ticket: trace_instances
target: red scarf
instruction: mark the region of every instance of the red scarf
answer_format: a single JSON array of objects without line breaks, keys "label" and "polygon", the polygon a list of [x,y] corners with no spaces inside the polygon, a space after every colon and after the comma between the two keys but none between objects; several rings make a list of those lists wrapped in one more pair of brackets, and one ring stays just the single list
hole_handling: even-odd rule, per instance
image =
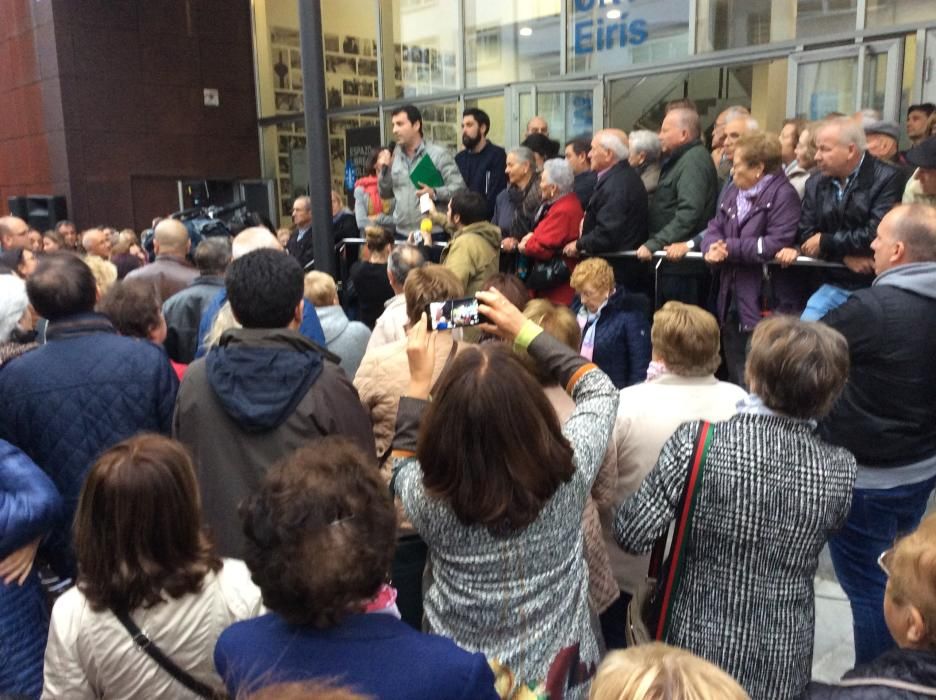
[{"label": "red scarf", "polygon": [[357,179],[356,186],[363,188],[370,198],[372,206],[369,211],[369,214],[374,214],[382,212],[383,208],[377,185],[377,178],[374,174]]}]

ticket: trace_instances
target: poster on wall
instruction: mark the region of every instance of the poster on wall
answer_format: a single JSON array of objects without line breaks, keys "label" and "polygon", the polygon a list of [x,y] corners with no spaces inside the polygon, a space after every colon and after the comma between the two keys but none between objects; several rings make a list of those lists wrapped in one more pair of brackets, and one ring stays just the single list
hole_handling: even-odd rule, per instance
[{"label": "poster on wall", "polygon": [[[366,165],[372,149],[380,145],[380,130],[378,126],[365,126],[346,129],[345,135],[345,164],[350,163],[354,169],[355,178],[363,177],[366,173]],[[353,184],[349,185],[346,177],[345,186],[348,191],[353,190]]]}]

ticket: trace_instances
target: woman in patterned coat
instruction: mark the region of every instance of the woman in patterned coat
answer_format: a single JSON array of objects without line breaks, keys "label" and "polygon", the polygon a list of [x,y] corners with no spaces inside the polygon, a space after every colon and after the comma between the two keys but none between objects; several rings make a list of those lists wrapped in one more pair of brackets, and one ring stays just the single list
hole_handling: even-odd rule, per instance
[{"label": "woman in patterned coat", "polygon": [[449,637],[465,649],[483,652],[495,670],[502,697],[547,697],[551,700],[584,700],[600,656],[589,603],[587,571],[583,555],[582,518],[588,496],[606,450],[616,412],[618,393],[606,375],[525,317],[499,291],[478,292],[481,313],[497,325],[485,324],[480,327],[525,350],[569,392],[576,406],[562,427],[544,392],[505,343],[489,343],[460,353],[433,388],[431,357],[435,335],[427,336],[425,319],[415,325],[409,339],[410,387],[400,402],[394,444],[394,490],[412,524],[427,543],[434,578],[425,595],[424,608],[429,631]]},{"label": "woman in patterned coat", "polygon": [[[708,659],[735,677],[755,700],[781,700],[800,697],[810,679],[814,629],[814,580],[819,554],[830,532],[841,526],[848,513],[856,470],[854,457],[846,450],[825,444],[815,433],[816,420],[828,412],[844,385],[848,371],[848,352],[845,338],[825,326],[782,316],[763,321],[754,331],[746,375],[752,393],[732,419],[714,424],[682,555],[681,572],[674,589],[664,641]],[[686,485],[690,460],[700,427],[698,422],[683,424],[664,446],[657,464],[634,495],[622,505],[614,520],[614,537],[624,550],[636,554],[648,552],[669,526]]]}]

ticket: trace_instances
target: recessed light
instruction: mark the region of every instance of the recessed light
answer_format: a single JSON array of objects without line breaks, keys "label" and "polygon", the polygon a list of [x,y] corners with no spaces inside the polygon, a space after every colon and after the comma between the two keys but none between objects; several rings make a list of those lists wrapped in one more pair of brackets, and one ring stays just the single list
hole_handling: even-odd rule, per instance
[{"label": "recessed light", "polygon": [[532,35],[533,31],[531,27],[521,27],[518,32],[520,36],[527,37]]},{"label": "recessed light", "polygon": [[621,10],[613,9],[608,11],[606,15],[608,19],[617,19],[621,18],[622,14]]}]

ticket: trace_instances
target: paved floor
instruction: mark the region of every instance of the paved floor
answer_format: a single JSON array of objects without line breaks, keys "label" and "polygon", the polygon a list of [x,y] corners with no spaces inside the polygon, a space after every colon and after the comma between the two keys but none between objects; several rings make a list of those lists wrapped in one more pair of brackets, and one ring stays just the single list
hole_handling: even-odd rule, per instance
[{"label": "paved floor", "polygon": [[816,602],[815,640],[813,662],[813,679],[830,682],[839,680],[844,672],[852,668],[854,660],[852,621],[851,612],[846,596],[832,575],[829,579],[820,568],[820,575],[815,579]]}]

